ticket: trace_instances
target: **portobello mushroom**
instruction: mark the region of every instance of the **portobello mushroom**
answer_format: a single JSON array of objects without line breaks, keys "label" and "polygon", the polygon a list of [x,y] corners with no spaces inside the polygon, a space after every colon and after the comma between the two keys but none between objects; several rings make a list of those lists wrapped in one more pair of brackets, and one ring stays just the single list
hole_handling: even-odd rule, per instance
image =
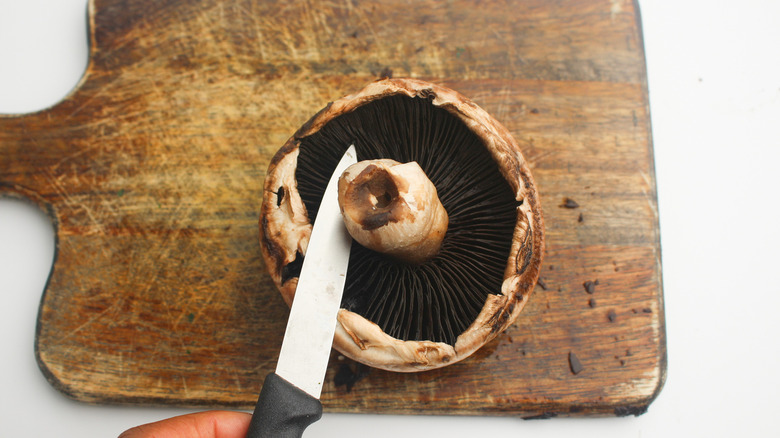
[{"label": "portobello mushroom", "polygon": [[367,365],[392,371],[411,372],[437,368],[463,360],[512,324],[527,302],[537,280],[542,259],[544,236],[542,214],[533,178],[515,140],[503,126],[475,104],[451,89],[415,79],[384,79],[371,83],[360,92],[335,100],[306,122],[282,147],[272,159],[266,176],[260,223],[262,253],[270,274],[287,305],[292,303],[303,258],[327,181],[345,150],[354,143],[360,162],[345,172],[340,181],[342,212],[354,243],[333,346],[344,355]]}]

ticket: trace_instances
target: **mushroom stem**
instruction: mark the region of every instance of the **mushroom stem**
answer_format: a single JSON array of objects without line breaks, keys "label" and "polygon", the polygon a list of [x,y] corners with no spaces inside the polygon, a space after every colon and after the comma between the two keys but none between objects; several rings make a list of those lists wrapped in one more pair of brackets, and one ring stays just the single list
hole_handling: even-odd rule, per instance
[{"label": "mushroom stem", "polygon": [[347,168],[339,179],[339,202],[346,227],[351,236],[362,245],[370,249],[390,255],[400,260],[417,264],[427,261],[438,253],[448,226],[448,215],[438,197],[437,190],[416,162],[402,164],[390,159],[361,161]]}]

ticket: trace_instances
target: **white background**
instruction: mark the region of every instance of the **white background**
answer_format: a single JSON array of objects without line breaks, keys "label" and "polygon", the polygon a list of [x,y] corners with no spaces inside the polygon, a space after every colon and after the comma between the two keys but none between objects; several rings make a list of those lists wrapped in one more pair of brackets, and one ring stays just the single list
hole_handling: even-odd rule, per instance
[{"label": "white background", "polygon": [[[635,418],[524,420],[509,418],[391,416],[327,414],[307,430],[308,437],[384,437],[413,436],[642,437],[697,436],[705,437],[780,436],[777,416],[780,409],[780,249],[780,176],[780,2],[749,0],[725,2],[670,0],[641,0],[647,60],[660,209],[669,360],[668,379],[664,390],[646,414]],[[111,437],[132,426],[186,412],[180,409],[91,406],[70,401],[50,387],[37,369],[32,350],[37,306],[51,263],[53,251],[52,227],[39,211],[18,201],[0,199],[0,437]],[[43,109],[64,98],[80,79],[87,62],[85,0],[0,0],[0,113],[22,113]]]}]

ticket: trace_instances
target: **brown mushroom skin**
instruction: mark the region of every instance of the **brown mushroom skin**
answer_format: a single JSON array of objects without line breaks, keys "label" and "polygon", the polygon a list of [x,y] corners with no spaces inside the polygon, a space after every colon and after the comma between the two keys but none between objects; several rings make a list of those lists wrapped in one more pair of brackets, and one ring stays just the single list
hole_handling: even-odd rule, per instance
[{"label": "brown mushroom skin", "polygon": [[[293,299],[298,278],[282,281],[282,268],[295,259],[297,252],[305,255],[311,228],[305,208],[299,198],[294,176],[300,139],[319,131],[327,122],[364,104],[387,96],[400,95],[429,99],[433,105],[447,109],[481,138],[513,191],[517,203],[517,218],[501,290],[488,297],[480,314],[453,345],[440,342],[399,340],[388,335],[375,324],[350,310],[340,309],[333,346],[345,356],[372,367],[399,372],[416,372],[438,368],[456,363],[468,357],[512,324],[527,303],[538,278],[544,252],[544,229],[541,205],[533,177],[519,145],[506,128],[474,103],[451,89],[417,79],[393,78],[370,83],[363,90],[331,102],[294,133],[272,159],[266,177],[260,222],[261,249],[268,272],[289,306]],[[285,186],[281,203],[278,189]]]},{"label": "brown mushroom skin", "polygon": [[362,161],[347,168],[339,180],[339,202],[346,227],[351,236],[362,245],[372,250],[387,254],[402,261],[418,264],[425,262],[438,253],[447,230],[449,221],[447,213],[438,197],[436,188],[416,162],[402,163],[388,159]]}]

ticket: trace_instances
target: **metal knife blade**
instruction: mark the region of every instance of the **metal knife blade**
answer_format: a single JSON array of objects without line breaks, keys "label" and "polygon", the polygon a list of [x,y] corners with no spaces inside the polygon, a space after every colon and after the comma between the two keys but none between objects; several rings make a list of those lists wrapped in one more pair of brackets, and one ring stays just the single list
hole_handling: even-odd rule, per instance
[{"label": "metal knife blade", "polygon": [[321,417],[322,407],[319,400],[335,331],[337,314],[341,302],[348,265],[352,240],[342,220],[337,193],[338,179],[345,169],[357,161],[355,147],[351,145],[336,167],[325,190],[311,234],[292,304],[276,370],[266,377],[247,432],[247,438],[296,438],[301,436],[306,427]]},{"label": "metal knife blade", "polygon": [[338,179],[345,169],[357,161],[354,146],[350,146],[337,166],[324,193],[310,238],[298,282],[276,370],[277,374],[314,397],[319,399],[334,335],[337,313],[340,306],[349,259],[352,240],[343,222],[338,201]]}]

